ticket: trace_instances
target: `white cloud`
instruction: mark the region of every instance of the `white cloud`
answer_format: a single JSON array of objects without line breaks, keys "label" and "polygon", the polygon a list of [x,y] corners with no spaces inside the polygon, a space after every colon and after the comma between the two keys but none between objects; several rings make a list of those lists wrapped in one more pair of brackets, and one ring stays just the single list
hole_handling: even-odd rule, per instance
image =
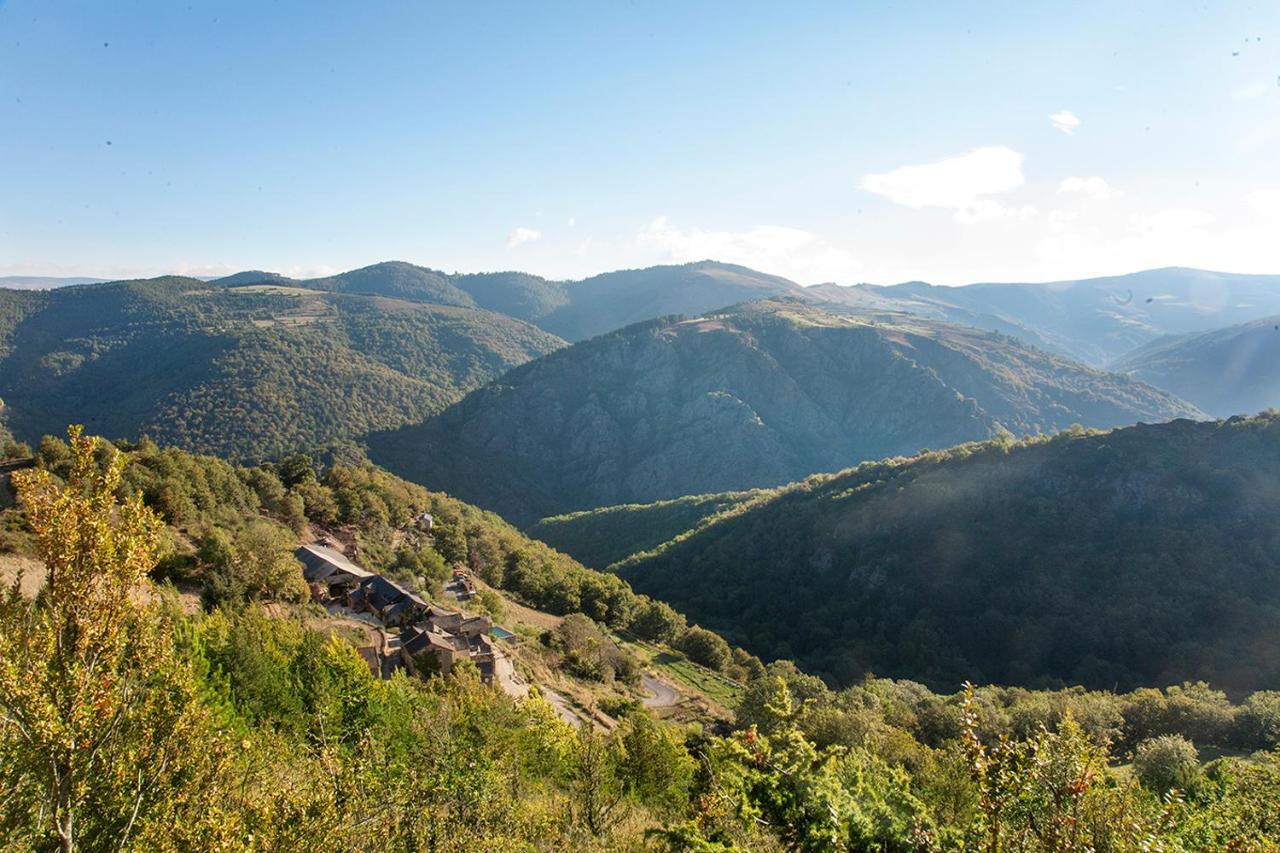
[{"label": "white cloud", "polygon": [[741,231],[709,231],[696,228],[682,229],[670,224],[665,216],[658,216],[636,235],[636,244],[659,261],[683,263],[708,259],[734,263],[790,277],[804,283],[848,279],[860,267],[848,251],[831,245],[813,233],[785,226],[761,225]]},{"label": "white cloud", "polygon": [[1246,202],[1259,213],[1280,224],[1280,188],[1255,189],[1246,195]]},{"label": "white cloud", "polygon": [[516,227],[510,233],[507,238],[506,243],[507,248],[513,248],[525,243],[536,241],[542,236],[541,231],[526,227]]},{"label": "white cloud", "polygon": [[1071,110],[1062,110],[1049,116],[1049,120],[1054,128],[1066,134],[1071,135],[1081,124],[1081,120]]},{"label": "white cloud", "polygon": [[1182,238],[1201,236],[1205,227],[1211,223],[1214,217],[1205,211],[1193,209],[1177,208],[1161,210],[1151,214],[1140,215],[1136,214],[1130,217],[1130,223],[1133,231],[1145,238],[1154,239],[1172,246]]},{"label": "white cloud", "polygon": [[1015,189],[1023,185],[1022,154],[1005,146],[989,146],[975,149],[965,154],[926,164],[904,166],[886,173],[864,175],[859,185],[861,189],[883,196],[896,203],[914,209],[934,207],[953,210],[956,220],[964,224],[972,224],[1012,216],[1021,218],[1034,214],[1034,207],[1011,207],[987,197]]},{"label": "white cloud", "polygon": [[1113,196],[1113,190],[1103,178],[1096,176],[1081,177],[1077,175],[1063,179],[1059,182],[1057,192],[1065,194],[1079,194],[1095,200],[1105,200]]},{"label": "white cloud", "polygon": [[1238,88],[1232,92],[1232,99],[1238,101],[1247,101],[1256,99],[1264,96],[1274,88],[1265,81],[1258,81],[1251,84],[1245,85]]}]

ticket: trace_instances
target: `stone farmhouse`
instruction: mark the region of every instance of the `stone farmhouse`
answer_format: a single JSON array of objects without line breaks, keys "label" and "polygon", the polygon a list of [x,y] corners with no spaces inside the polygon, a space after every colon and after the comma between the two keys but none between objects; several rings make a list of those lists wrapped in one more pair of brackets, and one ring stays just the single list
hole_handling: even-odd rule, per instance
[{"label": "stone farmhouse", "polygon": [[382,646],[361,648],[360,653],[376,673],[384,677],[399,669],[424,677],[433,674],[447,674],[458,661],[468,659],[475,664],[485,684],[502,686],[514,674],[510,658],[491,635],[494,627],[490,618],[484,615],[468,616],[460,612],[439,607],[390,579],[362,568],[335,549],[320,544],[305,544],[295,552],[302,566],[313,600],[331,609],[344,609],[373,618],[381,628]]}]

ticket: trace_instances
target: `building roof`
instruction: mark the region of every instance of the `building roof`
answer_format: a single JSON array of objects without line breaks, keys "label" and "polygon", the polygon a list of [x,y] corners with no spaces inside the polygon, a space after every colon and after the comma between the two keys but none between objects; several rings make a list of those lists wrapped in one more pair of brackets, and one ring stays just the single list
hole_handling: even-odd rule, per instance
[{"label": "building roof", "polygon": [[371,574],[360,580],[359,586],[364,592],[365,600],[376,609],[380,610],[407,597],[410,593],[398,584],[380,575]]},{"label": "building roof", "polygon": [[361,579],[370,577],[374,574],[358,566],[338,551],[318,544],[306,544],[298,548],[295,552],[296,557],[302,562],[304,577],[309,581],[324,580],[334,575],[343,575]]}]

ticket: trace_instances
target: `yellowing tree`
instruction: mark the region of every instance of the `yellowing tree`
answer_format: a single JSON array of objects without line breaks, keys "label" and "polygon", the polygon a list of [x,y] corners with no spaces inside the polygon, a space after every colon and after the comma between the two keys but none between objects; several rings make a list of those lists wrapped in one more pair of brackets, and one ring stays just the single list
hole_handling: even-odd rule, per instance
[{"label": "yellowing tree", "polygon": [[137,495],[120,504],[115,497],[124,461],[115,452],[103,467],[95,460],[96,441],[74,426],[69,431],[74,462],[65,486],[43,469],[14,476],[48,576],[35,601],[23,600],[15,583],[0,606],[0,836],[39,847],[124,848],[140,823],[177,807],[171,792],[181,777],[198,789],[191,763],[197,753],[193,740],[202,728],[188,669],[179,663],[159,615],[138,600],[147,571],[154,565],[162,525]]}]

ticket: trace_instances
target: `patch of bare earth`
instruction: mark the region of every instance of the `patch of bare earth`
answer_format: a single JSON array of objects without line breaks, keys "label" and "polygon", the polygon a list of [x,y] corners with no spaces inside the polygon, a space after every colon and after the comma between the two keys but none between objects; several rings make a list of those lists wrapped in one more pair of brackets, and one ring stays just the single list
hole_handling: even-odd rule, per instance
[{"label": "patch of bare earth", "polygon": [[22,595],[29,598],[34,598],[44,583],[46,572],[44,565],[39,561],[32,558],[9,554],[2,554],[0,558],[0,586],[7,590],[21,574],[22,579],[20,589]]}]

